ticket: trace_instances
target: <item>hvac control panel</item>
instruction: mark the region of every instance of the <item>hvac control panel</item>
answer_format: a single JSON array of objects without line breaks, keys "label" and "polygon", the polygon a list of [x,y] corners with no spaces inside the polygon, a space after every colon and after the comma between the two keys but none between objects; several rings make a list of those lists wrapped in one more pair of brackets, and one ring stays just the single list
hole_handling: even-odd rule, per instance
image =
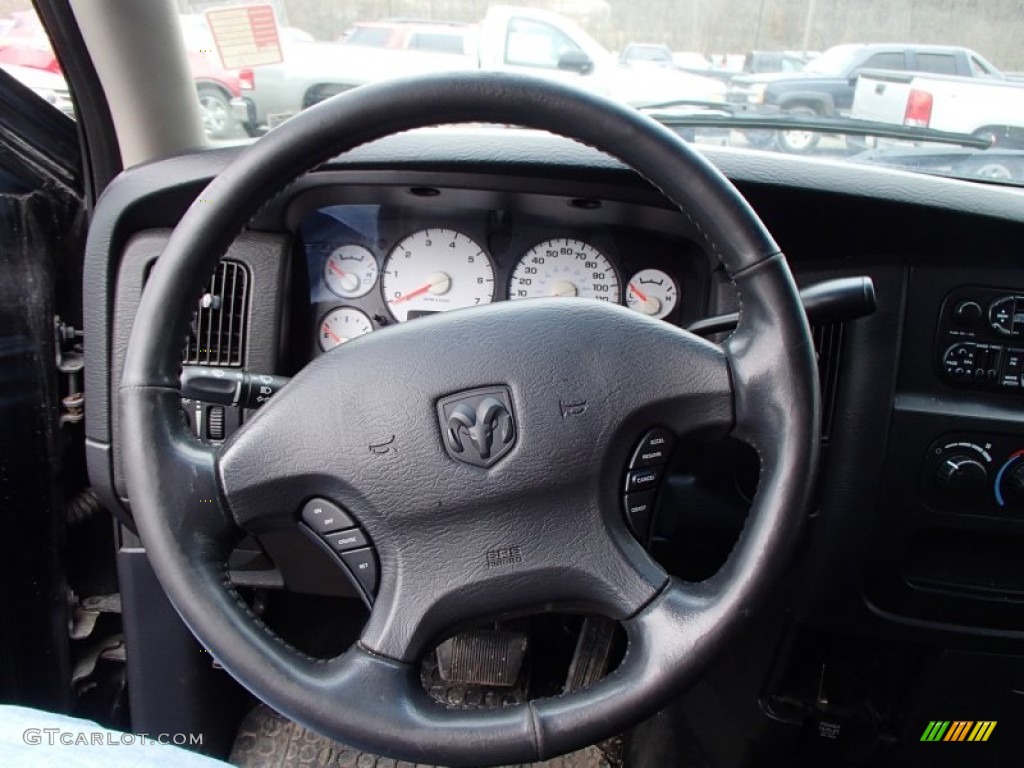
[{"label": "hvac control panel", "polygon": [[1024,290],[1017,291],[979,287],[963,287],[949,294],[943,304],[936,339],[936,361],[940,375],[945,381],[955,386],[1024,393]]},{"label": "hvac control panel", "polygon": [[922,494],[929,506],[938,511],[1024,520],[1024,438],[1019,436],[975,433],[950,433],[934,441],[929,447],[923,469]]}]

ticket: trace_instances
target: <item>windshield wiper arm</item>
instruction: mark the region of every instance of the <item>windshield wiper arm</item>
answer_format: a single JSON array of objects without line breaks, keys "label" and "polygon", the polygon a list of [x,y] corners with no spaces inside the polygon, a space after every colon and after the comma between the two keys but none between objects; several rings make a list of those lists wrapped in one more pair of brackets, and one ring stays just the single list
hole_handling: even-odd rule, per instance
[{"label": "windshield wiper arm", "polygon": [[[821,133],[835,133],[859,136],[867,136],[949,144],[987,150],[991,145],[988,140],[969,135],[901,125],[843,118],[813,117],[780,113],[776,115],[760,113],[745,112],[727,103],[678,101],[661,103],[642,107],[652,118],[668,126],[694,128],[704,127],[733,128],[747,130],[803,130]],[[696,112],[674,114],[657,110],[701,106],[718,114]]]}]

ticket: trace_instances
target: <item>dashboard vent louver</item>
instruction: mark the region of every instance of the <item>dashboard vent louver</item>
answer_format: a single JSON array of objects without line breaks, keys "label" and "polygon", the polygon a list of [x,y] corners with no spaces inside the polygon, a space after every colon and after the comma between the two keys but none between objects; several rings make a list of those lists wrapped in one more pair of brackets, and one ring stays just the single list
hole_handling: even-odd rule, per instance
[{"label": "dashboard vent louver", "polygon": [[811,326],[814,345],[817,356],[822,403],[822,439],[827,442],[831,434],[837,388],[839,379],[840,357],[844,327],[843,322]]},{"label": "dashboard vent louver", "polygon": [[219,264],[208,285],[193,316],[184,352],[183,363],[188,364],[227,367],[242,367],[244,363],[244,350],[250,278],[247,268],[239,262],[224,259]]}]

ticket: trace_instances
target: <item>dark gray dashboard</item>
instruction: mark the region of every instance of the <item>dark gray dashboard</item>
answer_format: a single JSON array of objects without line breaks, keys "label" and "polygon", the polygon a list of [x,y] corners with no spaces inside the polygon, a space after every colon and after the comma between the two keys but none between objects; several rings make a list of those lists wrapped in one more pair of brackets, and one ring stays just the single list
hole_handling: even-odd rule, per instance
[{"label": "dark gray dashboard", "polygon": [[[1010,555],[1024,540],[1023,524],[1011,513],[996,519],[933,508],[924,452],[943,436],[997,435],[1001,451],[1012,453],[1024,429],[1019,394],[946,382],[935,362],[936,331],[947,297],[967,286],[1024,295],[1019,243],[1024,239],[1024,195],[1019,190],[822,161],[727,150],[708,151],[709,158],[738,185],[781,244],[800,284],[849,275],[869,275],[875,280],[880,310],[873,316],[830,330],[831,417],[820,502],[803,566],[808,582],[807,610],[891,632],[894,620],[957,627],[959,632],[1007,632],[1024,625],[1024,602],[1017,599],[1024,577]],[[229,253],[253,273],[245,365],[290,375],[317,352],[314,336],[325,311],[345,305],[364,311],[377,327],[394,321],[380,288],[350,301],[316,290],[330,247],[309,255],[302,238],[302,224],[313,212],[336,206],[374,209],[385,225],[362,239],[380,268],[402,238],[430,227],[463,230],[493,262],[496,299],[505,298],[515,264],[533,244],[561,236],[591,243],[608,256],[623,280],[642,267],[666,269],[677,282],[684,300],[669,321],[685,325],[697,318],[735,309],[733,291],[683,217],[668,207],[657,192],[615,161],[569,141],[541,134],[496,131],[407,134],[370,145],[303,177],[264,207]],[[180,214],[197,198],[204,185],[244,149],[222,149],[173,158],[129,171],[111,185],[96,208],[86,259],[87,448],[92,482],[108,506],[124,509],[127,501],[117,468],[116,403],[112,401],[123,347],[146,272]],[[999,540],[1000,571],[985,570],[985,546]],[[952,550],[961,569],[942,557]]]}]

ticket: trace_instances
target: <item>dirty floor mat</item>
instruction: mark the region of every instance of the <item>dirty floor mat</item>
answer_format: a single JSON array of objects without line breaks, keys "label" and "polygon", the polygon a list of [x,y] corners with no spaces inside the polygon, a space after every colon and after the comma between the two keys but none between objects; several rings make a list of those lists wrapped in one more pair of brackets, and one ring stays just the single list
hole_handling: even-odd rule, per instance
[{"label": "dirty floor mat", "polygon": [[[319,735],[285,718],[262,703],[246,716],[239,729],[229,760],[231,764],[240,768],[433,768],[429,766],[390,759],[366,753]],[[529,764],[529,768],[615,768],[621,763],[595,746],[565,756],[542,762]]]}]

